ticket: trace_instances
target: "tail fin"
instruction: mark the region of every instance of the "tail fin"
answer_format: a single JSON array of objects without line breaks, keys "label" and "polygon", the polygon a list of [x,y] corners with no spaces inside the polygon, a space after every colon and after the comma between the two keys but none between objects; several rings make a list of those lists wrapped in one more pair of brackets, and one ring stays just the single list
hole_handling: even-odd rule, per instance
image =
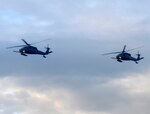
[{"label": "tail fin", "polygon": [[142,60],[140,59],[144,59],[144,57],[139,57],[141,56],[138,51],[137,56],[137,61]]},{"label": "tail fin", "polygon": [[52,53],[52,50],[51,52],[48,44],[46,48],[47,49],[45,53],[45,55],[49,55],[47,54]]}]

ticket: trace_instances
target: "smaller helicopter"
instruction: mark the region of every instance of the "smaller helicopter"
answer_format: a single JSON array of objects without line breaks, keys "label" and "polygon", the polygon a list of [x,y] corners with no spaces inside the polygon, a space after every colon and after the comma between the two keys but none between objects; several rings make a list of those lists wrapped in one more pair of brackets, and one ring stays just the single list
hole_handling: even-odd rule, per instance
[{"label": "smaller helicopter", "polygon": [[138,63],[138,61],[142,59],[144,59],[144,57],[139,57],[142,55],[138,53],[140,52],[138,51],[139,52],[135,55],[137,55],[137,58],[133,57],[132,57],[130,53],[127,53],[127,52],[137,49],[142,47],[140,47],[128,50],[124,50],[126,49],[126,45],[124,45],[124,47],[122,51],[116,52],[106,53],[102,55],[116,54],[119,54],[115,57],[112,57],[112,59],[117,59],[118,62],[129,61],[134,61],[137,65]]},{"label": "smaller helicopter", "polygon": [[23,48],[19,49],[19,51],[12,51],[15,52],[22,54],[20,55],[27,56],[27,54],[32,54],[43,55],[44,59],[45,58],[47,57],[45,56],[49,54],[53,52],[51,51],[50,50],[49,45],[47,45],[46,50],[45,52],[38,50],[37,47],[32,46],[32,45],[45,41],[50,40],[48,39],[44,40],[34,43],[31,44],[27,43],[24,39],[20,39],[25,43],[25,45],[21,45],[15,46],[7,47],[7,49],[21,47]]}]

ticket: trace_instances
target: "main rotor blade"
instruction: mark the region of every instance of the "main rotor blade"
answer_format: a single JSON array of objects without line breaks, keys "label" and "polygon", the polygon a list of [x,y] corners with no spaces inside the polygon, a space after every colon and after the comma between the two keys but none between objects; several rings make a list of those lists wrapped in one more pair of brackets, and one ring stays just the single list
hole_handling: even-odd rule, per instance
[{"label": "main rotor blade", "polygon": [[101,55],[107,55],[120,53],[122,52],[110,52],[112,53],[107,53]]},{"label": "main rotor blade", "polygon": [[20,39],[27,45],[30,46],[30,44],[28,44],[24,39]]},{"label": "main rotor blade", "polygon": [[20,47],[23,47],[27,45],[17,45],[19,46],[13,46],[5,48],[7,49]]},{"label": "main rotor blade", "polygon": [[30,44],[31,45],[32,45],[43,42],[50,40],[51,39],[47,39],[43,40]]},{"label": "main rotor blade", "polygon": [[125,51],[127,52],[138,49],[144,47],[142,46],[128,50]]},{"label": "main rotor blade", "polygon": [[112,57],[110,58],[112,59],[116,59],[118,58]]},{"label": "main rotor blade", "polygon": [[125,52],[126,46],[127,45],[124,45],[123,52]]},{"label": "main rotor blade", "polygon": [[12,52],[21,53],[18,51],[14,51]]}]

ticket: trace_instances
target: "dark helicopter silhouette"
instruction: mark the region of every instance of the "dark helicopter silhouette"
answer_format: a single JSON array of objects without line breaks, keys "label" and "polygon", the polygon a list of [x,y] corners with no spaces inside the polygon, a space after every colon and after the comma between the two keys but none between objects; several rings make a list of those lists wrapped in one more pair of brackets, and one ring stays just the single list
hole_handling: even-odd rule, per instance
[{"label": "dark helicopter silhouette", "polygon": [[7,47],[7,49],[21,47],[23,48],[19,49],[19,51],[12,51],[15,52],[22,54],[20,55],[27,56],[27,54],[32,54],[43,55],[44,59],[45,58],[47,57],[45,56],[49,54],[53,52],[51,51],[50,50],[49,45],[47,45],[46,50],[45,52],[38,50],[37,47],[32,46],[32,45],[45,41],[50,40],[48,39],[44,40],[34,43],[31,44],[27,43],[24,39],[20,39],[27,45],[21,45],[15,46]]},{"label": "dark helicopter silhouette", "polygon": [[102,55],[116,54],[119,53],[116,57],[112,57],[112,59],[117,59],[118,62],[129,61],[134,61],[137,65],[138,63],[138,61],[142,59],[144,59],[144,57],[139,57],[142,55],[138,53],[140,52],[138,51],[139,52],[135,55],[137,55],[137,58],[133,57],[132,57],[130,53],[127,53],[127,52],[137,49],[142,47],[140,47],[128,50],[124,50],[126,49],[126,45],[124,45],[124,47],[122,51],[116,52],[106,53]]}]

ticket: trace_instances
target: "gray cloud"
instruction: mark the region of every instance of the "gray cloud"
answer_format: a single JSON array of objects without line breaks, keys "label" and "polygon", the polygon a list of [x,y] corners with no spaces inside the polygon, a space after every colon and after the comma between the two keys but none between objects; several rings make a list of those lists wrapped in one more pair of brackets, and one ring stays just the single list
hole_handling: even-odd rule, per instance
[{"label": "gray cloud", "polygon": [[[147,0],[142,1],[128,0],[115,0],[112,2],[105,0],[84,0],[80,1],[62,0],[24,0],[20,1],[16,0],[6,0],[0,2],[0,30],[1,36],[0,40],[1,44],[0,57],[1,62],[0,67],[0,113],[7,114],[40,114],[42,113],[47,114],[51,113],[54,114],[118,114],[123,113],[134,114],[148,114],[149,98],[149,52],[149,32],[150,28],[149,15],[149,1]],[[49,55],[45,59],[40,56],[32,56],[24,57],[5,49],[7,47],[13,45],[23,44],[20,39],[24,38],[30,43],[45,39],[51,38],[51,41],[35,45],[40,49],[45,51],[43,47],[49,43],[54,53]],[[144,45],[144,48],[140,49],[142,54],[145,58],[138,65],[132,62],[117,63],[115,60],[111,60],[109,56],[103,56],[100,54],[115,51],[120,51],[126,43],[128,49]],[[137,52],[133,50],[132,54],[134,55]]]},{"label": "gray cloud", "polygon": [[[56,81],[52,79],[52,81],[57,83],[50,83],[47,81],[39,79],[46,82],[44,84],[40,83],[37,85],[30,84],[32,85],[27,86],[28,82],[31,78],[26,77],[22,78],[23,77],[17,78],[9,78],[11,77],[1,79],[1,99],[3,99],[1,103],[3,103],[2,107],[11,106],[3,111],[7,111],[11,110],[13,112],[18,112],[21,110],[22,113],[28,113],[30,114],[43,112],[47,114],[48,112],[59,114],[70,113],[74,114],[78,113],[81,114],[93,112],[94,113],[114,114],[125,113],[123,112],[142,114],[140,113],[148,114],[149,98],[149,73],[143,74],[131,74],[128,76],[123,77],[119,79],[107,79],[101,82],[102,78],[90,78],[85,80],[81,78],[77,81],[77,78],[74,78],[74,80],[70,80],[70,84],[66,86],[60,84]],[[69,85],[73,85],[76,80],[79,85],[75,86],[75,88],[70,88]],[[34,83],[38,81],[38,78],[32,78],[34,81]],[[83,85],[80,84],[82,81]],[[2,87],[5,86],[5,88]]]}]

